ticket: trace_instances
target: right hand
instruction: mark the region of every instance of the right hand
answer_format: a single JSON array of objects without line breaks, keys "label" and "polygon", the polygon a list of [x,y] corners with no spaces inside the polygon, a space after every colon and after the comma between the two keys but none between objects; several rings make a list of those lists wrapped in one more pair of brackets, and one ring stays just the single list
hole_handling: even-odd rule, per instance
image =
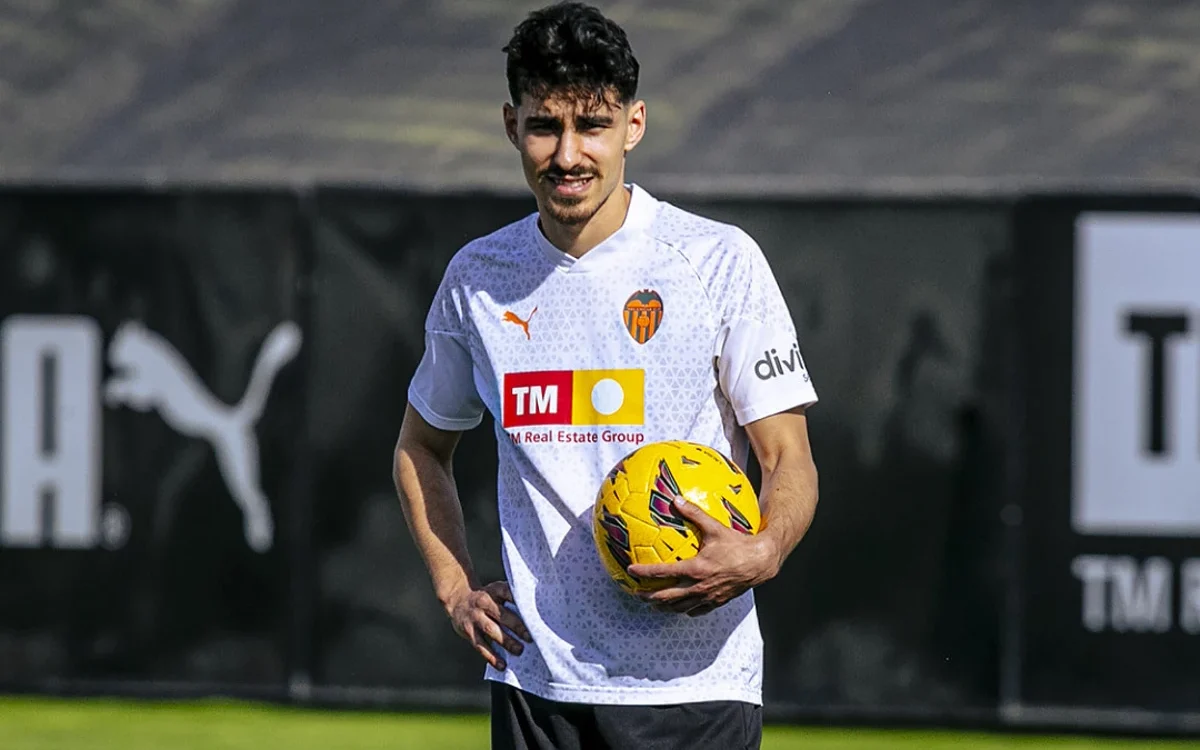
[{"label": "right hand", "polygon": [[505,581],[496,581],[480,588],[465,589],[450,601],[447,609],[455,631],[466,640],[497,670],[506,670],[506,663],[496,646],[513,655],[520,655],[525,647],[512,634],[527,642],[532,642],[531,636],[518,613],[503,604],[515,603],[508,585]]}]

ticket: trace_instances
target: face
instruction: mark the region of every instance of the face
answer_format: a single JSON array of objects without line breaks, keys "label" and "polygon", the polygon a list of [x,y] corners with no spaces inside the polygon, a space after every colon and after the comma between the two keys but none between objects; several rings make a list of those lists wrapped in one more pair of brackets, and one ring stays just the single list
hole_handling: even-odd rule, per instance
[{"label": "face", "polygon": [[625,155],[637,145],[644,131],[646,106],[640,101],[623,106],[612,97],[602,102],[553,95],[540,99],[526,95],[521,98],[520,106],[504,105],[504,116],[507,135],[521,155],[524,174],[544,216],[564,225],[575,226],[587,222],[623,182]]}]

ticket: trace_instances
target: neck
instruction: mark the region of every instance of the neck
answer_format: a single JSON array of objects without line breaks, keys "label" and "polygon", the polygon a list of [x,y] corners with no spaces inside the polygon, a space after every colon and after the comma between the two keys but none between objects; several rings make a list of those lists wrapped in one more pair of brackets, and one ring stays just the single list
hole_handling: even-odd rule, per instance
[{"label": "neck", "polygon": [[577,259],[617,232],[624,223],[631,200],[631,192],[622,184],[605,201],[594,215],[585,222],[577,225],[566,225],[558,223],[547,216],[545,212],[540,212],[540,225],[547,239],[556,247]]}]

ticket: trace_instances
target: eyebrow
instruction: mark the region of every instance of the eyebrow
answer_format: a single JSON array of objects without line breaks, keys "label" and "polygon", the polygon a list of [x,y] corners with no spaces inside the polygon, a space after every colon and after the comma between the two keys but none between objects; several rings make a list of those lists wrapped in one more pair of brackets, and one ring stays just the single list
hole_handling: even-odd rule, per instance
[{"label": "eyebrow", "polygon": [[614,117],[606,114],[596,113],[588,115],[581,115],[576,118],[578,123],[579,122],[603,126],[611,125],[614,121]]},{"label": "eyebrow", "polygon": [[[606,127],[612,125],[615,120],[611,115],[599,113],[582,114],[575,117],[575,123]],[[559,117],[546,113],[539,113],[525,117],[526,126],[535,126],[558,125],[562,121]]]}]

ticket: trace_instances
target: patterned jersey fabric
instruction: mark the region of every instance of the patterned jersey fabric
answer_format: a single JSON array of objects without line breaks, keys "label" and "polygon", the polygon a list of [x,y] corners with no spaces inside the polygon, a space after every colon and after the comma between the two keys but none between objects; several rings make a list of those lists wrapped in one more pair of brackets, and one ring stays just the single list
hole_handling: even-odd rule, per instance
[{"label": "patterned jersey fabric", "polygon": [[409,389],[410,404],[433,426],[451,431],[477,427],[485,410],[494,417],[499,454],[498,500],[506,575],[534,642],[501,673],[488,667],[485,675],[551,700],[598,704],[663,704],[735,699],[761,705],[762,644],[752,591],[707,615],[695,617],[660,612],[621,591],[604,572],[591,537],[591,510],[603,477],[622,456],[651,441],[682,439],[711,445],[745,467],[749,442],[741,425],[816,400],[784,298],[758,245],[740,229],[692,214],[655,199],[637,185],[622,229],[577,260],[547,242],[534,214],[464,246],[451,261],[426,321],[426,352]]}]

